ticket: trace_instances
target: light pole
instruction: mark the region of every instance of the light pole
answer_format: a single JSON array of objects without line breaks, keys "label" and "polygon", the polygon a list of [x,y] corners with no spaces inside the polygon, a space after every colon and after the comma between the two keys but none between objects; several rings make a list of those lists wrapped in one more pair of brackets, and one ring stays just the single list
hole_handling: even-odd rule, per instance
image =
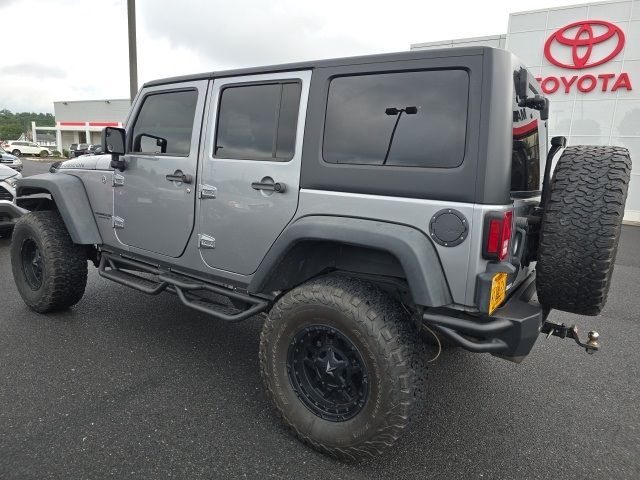
[{"label": "light pole", "polygon": [[417,114],[418,108],[415,106],[408,106],[408,107],[397,109],[399,108],[391,107],[385,109],[385,114],[391,116],[397,116],[390,138],[387,150],[382,165],[385,165],[388,159],[398,124],[401,117],[403,113],[410,115]]},{"label": "light pole", "polygon": [[130,100],[132,103],[138,90],[137,83],[137,59],[136,36],[135,2],[135,0],[127,0],[128,30],[129,63],[130,85]]}]

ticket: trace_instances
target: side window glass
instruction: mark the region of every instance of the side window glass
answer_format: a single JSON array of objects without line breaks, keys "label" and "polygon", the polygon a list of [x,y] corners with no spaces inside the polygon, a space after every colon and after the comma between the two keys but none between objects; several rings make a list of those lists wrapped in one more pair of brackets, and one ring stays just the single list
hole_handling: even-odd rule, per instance
[{"label": "side window glass", "polygon": [[179,156],[188,156],[190,152],[198,93],[195,89],[185,91],[151,94],[146,97],[136,119],[133,129],[132,152],[137,153],[160,154]]},{"label": "side window glass", "polygon": [[218,158],[282,161],[290,160],[294,153],[297,122],[301,90],[301,85],[297,82],[226,87],[220,92],[214,154]]},{"label": "side window glass", "polygon": [[411,167],[452,168],[459,166],[463,161],[465,149],[469,85],[469,74],[464,70],[446,70],[414,71],[335,77],[330,84],[326,111],[323,150],[324,161],[331,163]]}]

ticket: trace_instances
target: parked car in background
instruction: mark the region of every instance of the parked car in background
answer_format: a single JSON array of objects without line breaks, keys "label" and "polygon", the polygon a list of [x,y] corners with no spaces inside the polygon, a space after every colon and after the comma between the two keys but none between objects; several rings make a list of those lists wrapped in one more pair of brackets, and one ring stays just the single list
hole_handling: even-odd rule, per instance
[{"label": "parked car in background", "polygon": [[72,158],[80,156],[85,154],[88,153],[88,148],[89,150],[90,145],[86,143],[82,143],[78,144],[72,144],[70,147],[70,157]]},{"label": "parked car in background", "polygon": [[22,161],[17,157],[9,153],[0,146],[0,164],[7,166],[19,172],[22,171],[23,167]]},{"label": "parked car in background", "polygon": [[16,192],[15,188],[17,180],[23,177],[20,173],[0,163],[0,237],[10,235],[16,222],[26,211],[16,205]]},{"label": "parked car in background", "polygon": [[103,153],[102,148],[100,144],[91,144],[87,150],[86,154],[94,155],[101,154]]},{"label": "parked car in background", "polygon": [[47,147],[43,147],[36,143],[27,141],[9,141],[5,149],[13,155],[18,157],[22,155],[35,155],[43,157],[49,156],[50,153]]}]

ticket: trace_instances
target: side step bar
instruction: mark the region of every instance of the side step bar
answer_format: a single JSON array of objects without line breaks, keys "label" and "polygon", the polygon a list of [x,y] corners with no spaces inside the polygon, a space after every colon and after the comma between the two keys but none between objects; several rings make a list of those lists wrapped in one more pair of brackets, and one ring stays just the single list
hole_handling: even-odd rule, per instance
[{"label": "side step bar", "polygon": [[[266,300],[240,293],[230,289],[161,270],[150,265],[127,258],[102,252],[99,268],[99,275],[110,280],[150,295],[156,295],[164,291],[175,293],[183,304],[198,311],[205,313],[217,319],[232,323],[242,321],[268,309],[269,304]],[[230,314],[223,311],[224,306],[193,294],[199,291],[206,291],[248,304],[248,308],[239,312]],[[130,269],[158,276],[156,281],[145,278],[122,269]]]}]

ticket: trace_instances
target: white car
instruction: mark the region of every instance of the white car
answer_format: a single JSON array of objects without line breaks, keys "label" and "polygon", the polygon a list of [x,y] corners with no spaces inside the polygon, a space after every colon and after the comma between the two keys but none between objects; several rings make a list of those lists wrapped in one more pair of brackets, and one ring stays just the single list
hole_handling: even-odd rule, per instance
[{"label": "white car", "polygon": [[9,167],[19,172],[23,170],[23,164],[21,160],[16,156],[12,155],[7,152],[0,146],[0,163]]},{"label": "white car", "polygon": [[33,142],[25,141],[10,141],[5,149],[13,155],[15,156],[28,155],[35,155],[43,157],[49,156],[50,152],[46,147],[42,147],[38,144]]}]

